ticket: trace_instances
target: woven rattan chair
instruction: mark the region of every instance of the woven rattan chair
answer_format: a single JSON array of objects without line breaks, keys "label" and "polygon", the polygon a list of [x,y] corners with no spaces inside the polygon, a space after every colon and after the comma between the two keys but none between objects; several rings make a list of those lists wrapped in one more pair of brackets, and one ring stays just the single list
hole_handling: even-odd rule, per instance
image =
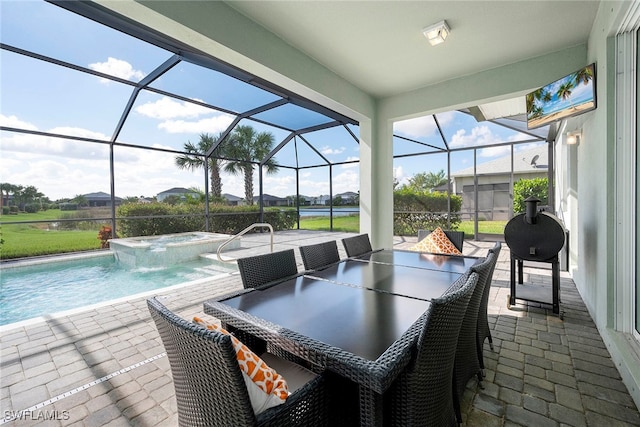
[{"label": "woven rattan chair", "polygon": [[489,252],[487,258],[479,264],[472,266],[470,271],[478,274],[478,282],[471,297],[466,311],[463,320],[460,331],[455,358],[454,377],[455,382],[454,387],[454,402],[458,423],[462,423],[461,410],[460,404],[468,381],[476,375],[479,385],[483,378],[478,353],[478,346],[477,337],[479,312],[485,288],[491,270],[495,264],[495,253]]},{"label": "woven rattan chair", "polygon": [[[450,230],[443,230],[443,231],[448,238],[461,253],[462,251],[464,240],[464,231]],[[428,236],[433,230],[418,230],[418,242]]]},{"label": "woven rattan chair", "polygon": [[305,270],[314,270],[322,268],[340,261],[337,245],[335,240],[322,243],[304,246],[300,246],[299,248],[303,261]]},{"label": "woven rattan chair", "polygon": [[400,375],[385,394],[385,425],[408,427],[415,426],[432,426],[437,427],[458,426],[453,401],[453,378],[454,362],[460,327],[469,301],[475,288],[478,278],[477,273],[471,273],[463,286],[437,299],[433,299],[426,315],[423,328],[418,339],[416,359]]},{"label": "woven rattan chair", "polygon": [[[146,302],[166,350],[174,383],[177,403],[179,426],[288,426],[327,425],[329,408],[324,376],[318,375],[295,390],[284,403],[255,415],[251,405],[249,395],[236,356],[230,336],[203,328],[178,316],[169,310],[154,297]],[[288,372],[278,371],[286,380]]]},{"label": "woven rattan chair", "polygon": [[492,338],[488,322],[488,301],[491,284],[496,265],[501,249],[501,242],[496,242],[493,248],[489,249],[489,254],[493,253],[495,257],[487,278],[485,287],[483,291],[483,295],[478,315],[477,337],[478,347],[478,357],[481,369],[484,377],[485,366],[483,356],[483,349],[485,338],[489,340],[491,350],[493,351],[493,345]]},{"label": "woven rattan chair", "polygon": [[362,255],[373,251],[368,234],[363,234],[356,236],[342,239],[345,250],[348,257],[353,257]]},{"label": "woven rattan chair", "polygon": [[297,275],[298,271],[294,252],[293,248],[288,250],[243,258],[237,260],[238,266],[241,276],[244,288],[254,288]]}]

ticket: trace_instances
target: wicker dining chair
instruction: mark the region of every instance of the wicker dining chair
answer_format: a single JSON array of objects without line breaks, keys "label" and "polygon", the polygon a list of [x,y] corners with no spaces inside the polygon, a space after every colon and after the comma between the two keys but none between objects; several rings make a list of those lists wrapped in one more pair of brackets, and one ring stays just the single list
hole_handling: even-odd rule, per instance
[{"label": "wicker dining chair", "polygon": [[368,234],[362,234],[360,235],[346,238],[342,239],[345,250],[348,257],[353,257],[365,254],[373,251]]},{"label": "wicker dining chair", "polygon": [[[443,231],[447,237],[460,252],[462,252],[463,245],[464,241],[464,231],[450,230],[443,230]],[[431,234],[432,230],[418,230],[418,242],[419,242],[430,234]]]},{"label": "wicker dining chair", "polygon": [[237,262],[244,288],[254,288],[276,281],[294,276],[298,274],[298,270],[294,250],[289,248],[288,250],[253,256],[238,259]]},{"label": "wicker dining chair", "polygon": [[340,261],[337,244],[336,241],[333,240],[317,244],[302,246],[299,247],[305,270],[314,270],[322,268]]},{"label": "wicker dining chair", "polygon": [[491,350],[494,350],[492,338],[488,321],[488,302],[490,289],[494,272],[501,249],[501,242],[496,242],[493,248],[489,249],[489,254],[493,253],[495,257],[487,278],[485,287],[483,291],[483,295],[478,315],[477,340],[478,344],[477,348],[479,361],[482,373],[485,374],[485,368],[483,354],[484,341],[488,338]]},{"label": "wicker dining chair", "polygon": [[424,318],[424,323],[418,339],[416,358],[399,376],[384,395],[385,409],[385,425],[409,427],[414,426],[432,426],[436,427],[457,426],[457,421],[453,399],[453,378],[454,362],[459,332],[467,306],[478,280],[478,273],[471,273],[462,287],[433,300]]},{"label": "wicker dining chair", "polygon": [[485,286],[490,286],[487,282],[492,268],[495,264],[495,253],[489,252],[488,256],[480,263],[471,267],[470,271],[478,274],[478,282],[468,304],[463,320],[460,331],[455,358],[454,373],[454,402],[458,423],[462,423],[461,408],[460,404],[467,384],[472,377],[477,377],[478,385],[483,379],[478,351],[477,333],[479,312],[484,292]]},{"label": "wicker dining chair", "polygon": [[[173,379],[178,409],[178,422],[180,426],[287,426],[328,425],[329,400],[324,375],[311,376],[312,379],[292,391],[291,383],[289,389],[291,393],[284,403],[255,415],[230,336],[217,331],[209,330],[199,325],[181,318],[167,308],[154,297],[146,301],[167,353]],[[279,366],[278,372],[286,379],[288,370]]]}]

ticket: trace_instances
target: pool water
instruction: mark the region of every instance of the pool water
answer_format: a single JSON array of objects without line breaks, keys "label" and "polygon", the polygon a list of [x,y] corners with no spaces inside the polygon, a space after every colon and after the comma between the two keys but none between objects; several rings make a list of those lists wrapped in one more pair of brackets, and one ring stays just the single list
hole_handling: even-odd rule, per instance
[{"label": "pool water", "polygon": [[182,262],[178,265],[147,268],[129,268],[118,264],[114,257],[102,256],[66,261],[58,261],[24,267],[3,268],[0,272],[0,325],[3,325],[102,302],[200,279],[209,278],[230,271],[218,266],[213,266],[209,260],[198,260]]}]

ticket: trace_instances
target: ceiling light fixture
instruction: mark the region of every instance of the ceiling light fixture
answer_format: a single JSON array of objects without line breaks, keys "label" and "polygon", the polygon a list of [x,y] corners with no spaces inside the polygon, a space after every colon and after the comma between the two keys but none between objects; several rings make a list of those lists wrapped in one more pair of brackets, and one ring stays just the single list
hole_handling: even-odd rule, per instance
[{"label": "ceiling light fixture", "polygon": [[445,20],[444,20],[423,29],[423,34],[428,40],[431,45],[434,46],[441,43],[445,41],[451,30]]}]

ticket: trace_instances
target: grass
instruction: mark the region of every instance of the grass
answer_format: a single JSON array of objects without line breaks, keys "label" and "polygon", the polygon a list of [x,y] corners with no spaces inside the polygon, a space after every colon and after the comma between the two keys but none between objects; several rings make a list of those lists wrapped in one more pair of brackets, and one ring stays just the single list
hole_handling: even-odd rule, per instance
[{"label": "grass", "polygon": [[[347,216],[337,216],[333,218],[333,231],[350,232],[359,232],[359,215],[349,215]],[[304,217],[300,219],[300,228],[302,229],[324,231],[330,231],[330,224],[329,217],[317,216],[319,217]]]},{"label": "grass", "polygon": [[[16,215],[0,215],[0,222],[27,221],[43,221],[43,223],[35,224],[5,224],[0,227],[1,238],[5,241],[0,247],[0,259],[10,259],[67,252],[94,250],[100,248],[100,241],[97,237],[99,226],[94,230],[48,230],[45,222],[51,222],[60,218],[61,214],[60,210],[48,210],[35,213],[23,213]],[[349,215],[347,216],[336,216],[333,220],[333,231],[359,233],[359,215]],[[330,222],[328,217],[323,216],[305,217],[300,219],[300,228],[309,230],[330,231]],[[480,221],[479,226],[479,233],[502,234],[507,221]],[[464,231],[467,238],[474,238],[474,225],[472,221],[464,221],[459,225],[458,230]]]},{"label": "grass", "polygon": [[100,241],[97,237],[99,226],[94,230],[49,230],[47,222],[54,222],[62,216],[62,212],[58,210],[48,210],[34,213],[20,213],[16,215],[0,215],[0,221],[4,222],[25,221],[43,221],[42,223],[26,224],[2,224],[0,229],[1,237],[4,241],[0,248],[0,259],[11,259],[70,252],[100,249]]}]

